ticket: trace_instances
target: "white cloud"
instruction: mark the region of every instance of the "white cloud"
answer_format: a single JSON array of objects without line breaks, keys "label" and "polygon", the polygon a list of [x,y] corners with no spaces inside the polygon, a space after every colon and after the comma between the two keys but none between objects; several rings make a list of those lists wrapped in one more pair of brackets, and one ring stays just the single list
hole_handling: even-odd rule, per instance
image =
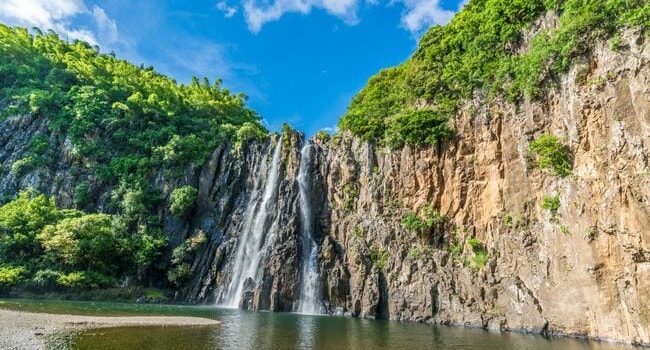
[{"label": "white cloud", "polygon": [[264,24],[280,19],[286,13],[294,13],[307,14],[311,12],[312,8],[318,8],[324,10],[328,13],[341,19],[345,22],[352,25],[358,22],[357,14],[358,0],[274,0],[270,3],[267,1],[243,0],[244,15],[249,28],[254,33],[259,32]]},{"label": "white cloud", "polygon": [[224,12],[224,17],[229,18],[233,17],[237,12],[238,10],[236,6],[229,6],[227,2],[226,1],[222,1],[216,4],[216,8],[221,11]]},{"label": "white cloud", "polygon": [[92,9],[92,15],[94,19],[96,25],[99,32],[100,40],[106,44],[111,44],[117,42],[118,38],[118,31],[116,22],[108,17],[105,12],[101,7],[95,5]]},{"label": "white cloud", "polygon": [[[115,22],[108,17],[102,8],[94,6],[92,11],[88,9],[83,0],[3,0],[0,4],[0,22],[27,27],[36,27],[46,30],[55,30],[63,39],[70,40],[76,39],[85,41],[92,45],[109,44],[117,41],[117,27]],[[87,28],[74,27],[71,22],[74,17],[79,15],[92,16],[99,33],[99,41],[97,33]]]},{"label": "white cloud", "polygon": [[328,133],[333,134],[339,131],[339,129],[337,125],[336,125],[329,127],[325,127],[320,130],[323,131],[324,131]]},{"label": "white cloud", "polygon": [[405,10],[402,15],[401,20],[402,25],[408,30],[413,33],[420,33],[433,25],[443,25],[449,22],[455,13],[456,12],[441,8],[439,0],[399,0],[399,2],[403,3]]},{"label": "white cloud", "polygon": [[[242,0],[242,6],[249,30],[254,33],[258,33],[266,23],[277,21],[286,13],[292,13],[309,14],[313,8],[324,10],[331,15],[339,18],[349,25],[356,25],[359,21],[357,12],[362,2],[370,6],[378,6],[383,1],[377,0]],[[401,25],[409,31],[415,34],[419,34],[431,26],[438,24],[443,25],[449,22],[455,13],[455,11],[445,9],[441,7],[440,0],[392,0],[383,2],[388,6],[399,4],[404,7],[401,19]],[[224,1],[216,5],[227,14],[232,14],[227,10],[231,8]],[[464,0],[459,5],[460,9],[468,0]]]}]

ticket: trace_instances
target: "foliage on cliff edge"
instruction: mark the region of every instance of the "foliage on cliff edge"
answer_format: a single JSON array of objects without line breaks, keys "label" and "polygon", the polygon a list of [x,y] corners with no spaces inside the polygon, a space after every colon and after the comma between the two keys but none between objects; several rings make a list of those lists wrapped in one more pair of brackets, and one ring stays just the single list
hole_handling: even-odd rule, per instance
[{"label": "foliage on cliff edge", "polygon": [[[414,55],[401,65],[383,70],[370,79],[366,87],[354,97],[339,124],[341,129],[347,130],[364,139],[381,141],[389,146],[398,147],[404,144],[421,145],[433,144],[452,135],[452,119],[462,101],[472,98],[476,94],[491,96],[504,96],[512,100],[539,97],[546,86],[567,70],[574,59],[587,54],[597,40],[607,39],[616,33],[619,28],[627,26],[650,28],[650,4],[645,0],[472,0],[445,26],[433,26],[422,38]],[[558,23],[540,30],[521,53],[525,33],[530,32],[536,21],[547,14],[558,17]]]}]

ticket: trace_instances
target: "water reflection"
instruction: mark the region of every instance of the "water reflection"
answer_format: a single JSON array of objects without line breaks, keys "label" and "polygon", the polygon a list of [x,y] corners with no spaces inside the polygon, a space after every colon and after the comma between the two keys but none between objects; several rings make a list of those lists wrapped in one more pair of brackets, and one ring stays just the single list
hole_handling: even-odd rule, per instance
[{"label": "water reflection", "polygon": [[299,318],[298,319],[298,340],[297,344],[299,349],[314,349],[316,333],[316,323],[314,317],[304,316]]},{"label": "water reflection", "polygon": [[119,328],[85,332],[78,340],[73,349],[79,350],[94,349],[108,350],[129,349],[147,349],[170,350],[190,349],[199,350],[297,349],[322,350],[328,349],[355,350],[368,350],[387,349],[396,350],[425,349],[448,350],[622,350],[629,350],[633,347],[616,344],[598,343],[566,338],[549,339],[538,336],[512,333],[507,334],[493,333],[478,329],[468,329],[393,322],[361,320],[321,316],[244,312],[230,311],[219,314],[223,324],[217,327],[189,328],[175,327]]},{"label": "water reflection", "polygon": [[[218,309],[206,307],[152,306],[134,306],[138,314],[147,313],[183,315],[216,318],[222,322],[220,326],[200,327],[127,327],[85,331],[72,345],[72,349],[79,350],[93,349],[104,350],[140,349],[173,350],[191,349],[196,350],[301,349],[318,350],[332,349],[351,350],[376,350],[387,349],[396,350],[425,349],[450,350],[630,350],[634,347],[617,344],[599,343],[567,338],[545,338],[540,336],[515,333],[494,333],[483,330],[396,322],[365,320],[338,317],[243,311],[234,309]],[[95,314],[100,315],[126,311],[125,304],[89,304],[57,302],[56,308],[72,313],[83,308],[84,312],[95,310]],[[38,311],[48,312],[47,305],[39,305]]]}]

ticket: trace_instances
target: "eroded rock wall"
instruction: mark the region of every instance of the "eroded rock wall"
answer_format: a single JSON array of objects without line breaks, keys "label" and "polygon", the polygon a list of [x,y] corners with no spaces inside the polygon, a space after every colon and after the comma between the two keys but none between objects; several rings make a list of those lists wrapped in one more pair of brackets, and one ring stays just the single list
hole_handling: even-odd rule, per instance
[{"label": "eroded rock wall", "polygon": [[[589,59],[575,66],[543,102],[529,101],[519,105],[502,102],[466,104],[455,120],[456,138],[433,149],[417,150],[407,147],[395,153],[346,136],[321,145],[331,213],[327,235],[322,244],[322,268],[326,294],[333,307],[357,315],[403,320],[413,320],[577,335],[650,344],[650,105],[650,49],[638,34],[626,33],[628,48],[623,52],[613,52],[604,42]],[[559,136],[571,149],[574,159],[572,175],[563,178],[537,168],[529,155],[529,142],[545,132]],[[401,220],[408,211],[421,212],[426,204],[438,210],[449,219],[424,233],[404,229]],[[475,265],[475,255],[467,241],[476,237],[487,248],[487,263],[482,267]],[[561,203],[556,217],[540,206],[546,196],[558,196]],[[388,252],[380,268],[376,252]]]}]

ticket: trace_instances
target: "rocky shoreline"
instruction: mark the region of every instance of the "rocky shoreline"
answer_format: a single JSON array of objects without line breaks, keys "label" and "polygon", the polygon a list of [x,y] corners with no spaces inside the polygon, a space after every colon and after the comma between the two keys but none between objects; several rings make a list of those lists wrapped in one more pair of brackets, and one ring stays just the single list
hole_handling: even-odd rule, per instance
[{"label": "rocky shoreline", "polygon": [[33,313],[0,309],[0,349],[11,350],[31,349],[36,350],[50,348],[60,349],[65,347],[66,342],[75,334],[86,329],[128,326],[213,326],[218,325],[220,321],[196,317],[144,316],[104,317],[94,316],[84,316],[40,313]]}]

